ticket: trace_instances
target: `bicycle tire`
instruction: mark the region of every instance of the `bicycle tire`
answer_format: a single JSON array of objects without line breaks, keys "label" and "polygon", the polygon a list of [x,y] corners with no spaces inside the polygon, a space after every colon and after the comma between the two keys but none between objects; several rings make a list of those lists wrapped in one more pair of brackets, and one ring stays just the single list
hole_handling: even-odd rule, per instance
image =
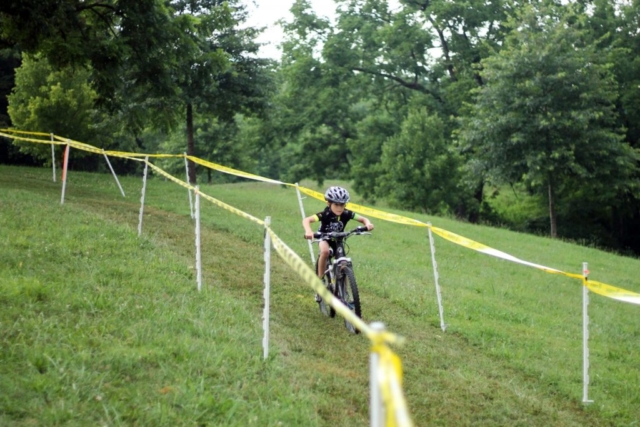
[{"label": "bicycle tire", "polygon": [[[319,303],[318,302],[320,311],[327,317],[334,318],[336,314],[335,309],[325,302],[325,301],[322,297]],[[324,275],[322,279],[323,284],[327,287],[330,292],[332,292],[331,286],[329,286],[330,282],[330,277]],[[318,271],[318,258],[316,261],[316,275]]]},{"label": "bicycle tire", "polygon": [[[340,274],[338,286],[338,295],[341,300],[357,317],[361,318],[361,305],[356,281],[354,272],[350,267],[344,266],[340,269]],[[358,335],[360,332],[352,323],[345,319],[345,327],[351,332]]]}]

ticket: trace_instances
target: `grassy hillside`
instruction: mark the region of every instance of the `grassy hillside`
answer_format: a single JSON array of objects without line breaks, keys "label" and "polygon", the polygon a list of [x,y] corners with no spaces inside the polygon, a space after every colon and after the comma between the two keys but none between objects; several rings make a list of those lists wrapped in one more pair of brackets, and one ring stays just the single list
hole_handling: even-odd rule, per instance
[{"label": "grassy hillside", "polygon": [[[51,170],[0,167],[0,425],[277,425],[360,426],[368,424],[368,339],[347,334],[340,320],[322,317],[313,300],[313,293],[273,254],[270,358],[262,361],[262,230],[256,225],[202,201],[204,290],[198,294],[194,274],[194,233],[185,189],[155,177],[148,185],[142,238],[136,237],[141,183],[140,177],[120,177],[127,196],[122,198],[111,176],[70,172],[65,205],[60,207],[60,183],[51,182]],[[591,295],[591,397],[596,403],[582,406],[582,327],[580,282],[479,254],[435,237],[447,332],[440,330],[426,230],[376,220],[374,235],[349,240],[366,321],[382,320],[390,330],[406,337],[407,344],[396,349],[405,367],[404,389],[415,425],[534,426],[634,425],[640,417],[640,307]],[[580,272],[582,261],[588,261],[592,279],[640,292],[640,261],[548,239],[419,215],[407,214],[521,258],[566,271]],[[306,260],[309,256],[295,190],[257,183],[202,186],[204,192],[260,218],[271,216],[274,231]],[[322,210],[321,202],[306,199],[306,214]]]}]

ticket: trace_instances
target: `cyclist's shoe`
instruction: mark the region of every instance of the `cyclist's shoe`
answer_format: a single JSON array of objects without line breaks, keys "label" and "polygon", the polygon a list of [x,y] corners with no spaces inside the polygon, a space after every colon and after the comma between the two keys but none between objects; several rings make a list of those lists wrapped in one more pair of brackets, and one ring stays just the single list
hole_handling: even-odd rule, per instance
[{"label": "cyclist's shoe", "polygon": [[319,294],[316,293],[315,296],[315,302],[319,303],[323,300],[322,299]]}]

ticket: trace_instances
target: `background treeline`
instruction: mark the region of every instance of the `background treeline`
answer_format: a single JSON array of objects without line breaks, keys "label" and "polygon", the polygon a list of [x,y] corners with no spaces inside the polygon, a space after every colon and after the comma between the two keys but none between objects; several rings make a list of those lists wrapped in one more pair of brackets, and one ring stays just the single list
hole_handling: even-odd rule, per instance
[{"label": "background treeline", "polygon": [[[0,125],[66,136],[107,149],[147,152],[187,153],[261,175],[288,181],[346,179],[370,204],[382,199],[396,207],[570,239],[640,255],[640,0],[520,1],[372,0],[340,0],[335,23],[315,15],[308,2],[298,0],[291,9],[295,20],[283,24],[286,36],[279,61],[259,57],[256,39],[262,29],[246,27],[247,9],[238,0],[136,1],[27,0],[0,4],[1,45],[0,66]],[[0,142],[0,162],[50,164],[50,147]],[[97,155],[73,162],[74,167],[89,170],[104,168]],[[136,164],[117,163],[119,173],[134,173]],[[163,166],[182,173],[182,162],[166,161]],[[198,178],[209,181],[233,178],[208,174]],[[191,166],[190,181],[196,182],[198,171]]]}]

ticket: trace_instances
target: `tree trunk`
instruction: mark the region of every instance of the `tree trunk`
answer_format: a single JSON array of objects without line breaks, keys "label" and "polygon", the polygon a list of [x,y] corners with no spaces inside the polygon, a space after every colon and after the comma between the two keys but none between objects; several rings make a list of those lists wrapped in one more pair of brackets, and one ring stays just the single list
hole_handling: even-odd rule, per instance
[{"label": "tree trunk", "polygon": [[470,213],[468,218],[470,223],[477,224],[480,218],[480,211],[483,200],[484,186],[484,179],[481,179],[474,193],[474,199],[476,199],[478,203],[478,207],[471,212]]},{"label": "tree trunk", "polygon": [[484,180],[480,180],[480,181],[474,192],[473,197],[478,203],[477,208],[474,206],[470,206],[470,204],[464,200],[459,202],[456,207],[455,210],[456,217],[474,224],[478,223],[480,219],[480,208],[483,200],[483,196]]},{"label": "tree trunk", "polygon": [[[191,156],[195,156],[195,149],[193,133],[193,108],[191,103],[187,103],[186,118],[187,145],[187,155]],[[197,182],[195,166],[193,162],[189,160],[188,163],[188,175],[190,184],[195,185]]]},{"label": "tree trunk", "polygon": [[554,193],[552,184],[549,181],[548,188],[549,207],[550,223],[550,234],[552,238],[557,238],[557,222],[555,206]]}]

